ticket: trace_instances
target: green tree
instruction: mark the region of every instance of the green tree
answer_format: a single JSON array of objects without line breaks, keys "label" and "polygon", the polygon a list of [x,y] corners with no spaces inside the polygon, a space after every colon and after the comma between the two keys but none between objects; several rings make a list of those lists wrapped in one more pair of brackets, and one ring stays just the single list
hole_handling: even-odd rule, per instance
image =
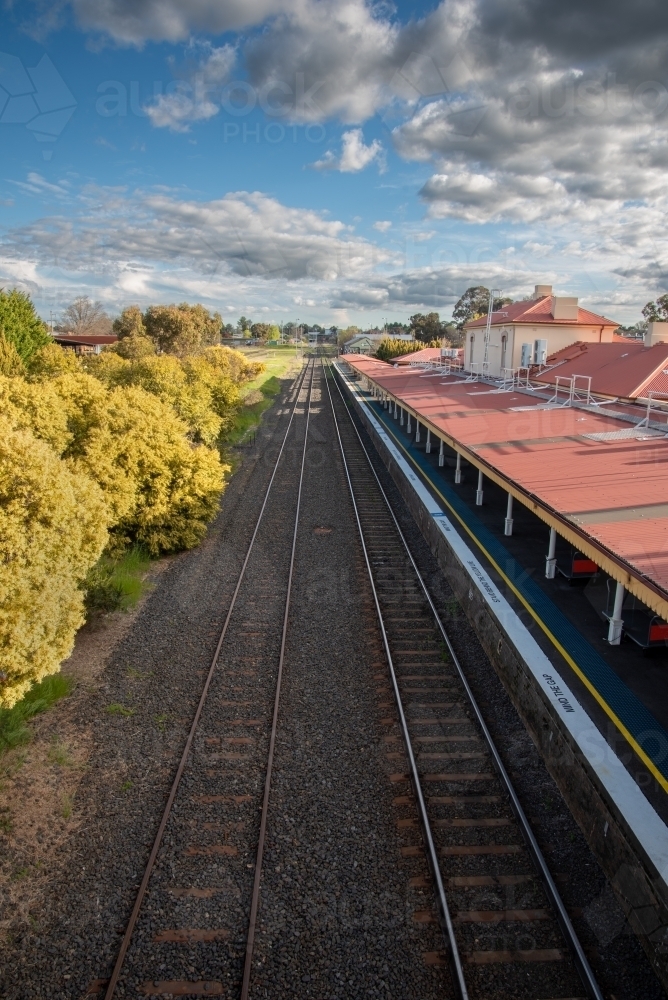
[{"label": "green tree", "polygon": [[442,323],[438,312],[432,312],[425,315],[420,313],[415,314],[409,318],[410,328],[416,340],[426,343],[430,341],[444,337],[446,332],[446,324]]},{"label": "green tree", "polygon": [[46,325],[37,315],[29,295],[14,288],[7,292],[0,288],[0,330],[8,341],[12,343],[23,362],[27,362],[33,353],[50,342]]},{"label": "green tree", "polygon": [[[461,333],[467,322],[486,316],[488,311],[490,291],[484,286],[470,286],[454,306],[452,319]],[[493,309],[495,311],[512,302],[511,298],[506,297],[494,298]]]},{"label": "green tree", "polygon": [[113,323],[113,331],[121,340],[132,336],[145,336],[146,332],[142,313],[139,305],[133,305],[124,309],[121,314]]},{"label": "green tree", "polygon": [[134,334],[119,340],[117,344],[113,345],[103,353],[113,352],[122,358],[130,360],[135,360],[156,354],[156,347],[154,341],[147,336]]},{"label": "green tree", "polygon": [[271,328],[270,324],[259,322],[261,323],[255,323],[250,327],[250,331],[253,337],[265,341],[270,337]]},{"label": "green tree", "polygon": [[655,301],[651,301],[646,304],[642,311],[643,316],[647,322],[664,322],[668,321],[668,294],[664,294]]},{"label": "green tree", "polygon": [[157,348],[162,352],[184,356],[219,342],[222,326],[222,319],[218,313],[210,314],[208,310],[200,304],[192,306],[186,302],[179,305],[152,306],[147,309],[144,315],[144,324],[147,334],[154,342]]},{"label": "green tree", "polygon": [[346,328],[338,330],[337,337],[337,342],[339,346],[343,346],[356,335],[360,333],[358,326],[351,326]]}]

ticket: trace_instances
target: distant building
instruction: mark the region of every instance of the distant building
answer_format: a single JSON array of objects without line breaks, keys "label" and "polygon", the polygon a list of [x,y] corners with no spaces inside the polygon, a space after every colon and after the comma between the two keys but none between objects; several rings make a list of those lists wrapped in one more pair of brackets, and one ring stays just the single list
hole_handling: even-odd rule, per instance
[{"label": "distant building", "polygon": [[[492,313],[485,374],[500,376],[502,371],[545,364],[547,356],[578,341],[593,343],[612,343],[614,331],[620,326],[617,322],[579,307],[577,298],[554,296],[550,285],[536,285],[533,299],[509,304]],[[465,324],[464,368],[468,371],[476,371],[482,374],[485,360],[485,334],[487,315]]]},{"label": "distant building", "polygon": [[84,355],[99,354],[103,347],[112,345],[118,342],[118,337],[114,335],[77,335],[69,333],[54,333],[52,336],[54,341],[62,347],[73,350],[78,355]]},{"label": "distant building", "polygon": [[384,334],[377,334],[365,333],[356,335],[344,345],[343,350],[346,353],[350,353],[371,355],[374,354],[382,339],[384,339]]},{"label": "distant building", "polygon": [[389,338],[389,335],[382,331],[375,330],[359,334],[354,337],[343,346],[342,350],[346,353],[350,353],[374,355],[381,341],[388,339],[396,339],[408,342],[412,342],[414,338],[409,334],[404,334],[394,337]]}]

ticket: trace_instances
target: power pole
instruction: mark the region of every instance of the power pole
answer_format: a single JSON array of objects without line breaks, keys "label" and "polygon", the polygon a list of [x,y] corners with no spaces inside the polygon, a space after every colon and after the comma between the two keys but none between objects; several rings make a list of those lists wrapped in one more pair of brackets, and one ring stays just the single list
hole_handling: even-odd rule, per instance
[{"label": "power pole", "polygon": [[487,317],[484,340],[484,352],[482,368],[482,376],[486,374],[489,364],[489,347],[491,332],[492,313],[494,304],[495,294],[500,298],[500,289],[490,289],[490,293]]}]

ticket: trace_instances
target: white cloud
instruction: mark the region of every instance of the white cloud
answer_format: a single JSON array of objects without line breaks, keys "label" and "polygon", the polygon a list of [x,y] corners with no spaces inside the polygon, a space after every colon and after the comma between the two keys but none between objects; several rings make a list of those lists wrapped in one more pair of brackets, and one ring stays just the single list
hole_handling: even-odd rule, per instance
[{"label": "white cloud", "polygon": [[41,175],[37,172],[29,172],[25,181],[8,181],[25,193],[32,195],[54,195],[60,198],[66,198],[70,196],[70,185],[65,179],[56,184],[49,182]]},{"label": "white cloud", "polygon": [[373,224],[373,228],[378,231],[383,233],[389,231],[392,225],[392,221],[378,221]]},{"label": "white cloud", "polygon": [[316,211],[289,207],[259,192],[234,192],[214,201],[185,200],[168,191],[130,193],[122,189],[85,188],[77,196],[79,211],[45,217],[9,232],[0,245],[5,258],[41,266],[55,265],[71,271],[117,274],[121,287],[158,268],[195,272],[230,280],[234,286],[240,278],[288,281],[335,281],[346,275],[367,272],[391,258],[389,253],[354,235],[347,226]]},{"label": "white cloud", "polygon": [[207,32],[216,35],[262,23],[266,18],[299,5],[297,0],[203,0],[102,0],[72,0],[72,5],[81,26],[85,29],[104,33],[119,43],[140,46],[149,41],[176,42],[186,40],[195,32]]},{"label": "white cloud", "polygon": [[219,111],[224,85],[228,80],[236,60],[236,50],[231,44],[216,48],[209,45],[199,46],[205,50],[205,57],[200,59],[196,70],[190,72],[186,78],[174,81],[167,93],[159,94],[151,104],[144,108],[154,127],[166,127],[175,132],[188,132],[192,122],[206,120],[216,115]]},{"label": "white cloud", "polygon": [[323,158],[312,164],[313,168],[319,170],[337,170],[343,173],[354,173],[362,170],[373,162],[377,162],[381,172],[385,170],[384,149],[379,140],[374,139],[369,145],[365,145],[362,129],[355,129],[342,133],[342,149],[339,158],[330,151],[326,152]]}]

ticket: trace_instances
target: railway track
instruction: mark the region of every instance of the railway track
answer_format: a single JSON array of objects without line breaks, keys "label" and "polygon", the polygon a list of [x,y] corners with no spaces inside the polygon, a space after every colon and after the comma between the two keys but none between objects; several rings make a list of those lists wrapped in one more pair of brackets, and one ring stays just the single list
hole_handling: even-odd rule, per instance
[{"label": "railway track", "polygon": [[414,914],[414,919],[427,922],[438,920],[443,931],[444,952],[425,955],[426,962],[449,964],[458,998],[512,997],[517,1000],[587,997],[602,1000],[602,996],[551,874],[463,672],[428,589],[418,569],[335,377],[327,379],[327,387],[387,662],[387,673],[377,676],[381,703],[385,709],[387,755],[396,762],[398,830],[415,834],[415,842],[401,849],[406,858],[426,853],[435,897],[435,909]]},{"label": "railway track", "polygon": [[[210,996],[227,994],[231,986],[245,998],[248,994],[256,922],[293,571],[315,364],[313,359],[302,372],[291,413],[249,545],[245,555],[210,667],[122,940],[110,980],[93,983],[87,995],[104,993],[105,999],[143,995]],[[216,921],[221,893],[225,898],[225,922]]]},{"label": "railway track", "polygon": [[[388,671],[376,676],[384,746],[394,769],[396,824],[406,862],[426,858],[431,877],[415,874],[410,885],[435,892],[435,907],[413,912],[414,923],[441,925],[444,948],[423,954],[427,965],[450,965],[456,996],[462,999],[558,1000],[601,996],[551,876],[458,663],[455,652],[406,543],[338,385],[322,367],[315,413],[328,401],[351,498]],[[313,359],[302,373],[286,429],[243,562],[185,746],[109,980],[89,991],[105,997],[174,996],[231,996],[247,1000],[255,991],[253,963],[286,643],[316,363]],[[264,997],[267,993],[266,946],[257,963]]]}]

